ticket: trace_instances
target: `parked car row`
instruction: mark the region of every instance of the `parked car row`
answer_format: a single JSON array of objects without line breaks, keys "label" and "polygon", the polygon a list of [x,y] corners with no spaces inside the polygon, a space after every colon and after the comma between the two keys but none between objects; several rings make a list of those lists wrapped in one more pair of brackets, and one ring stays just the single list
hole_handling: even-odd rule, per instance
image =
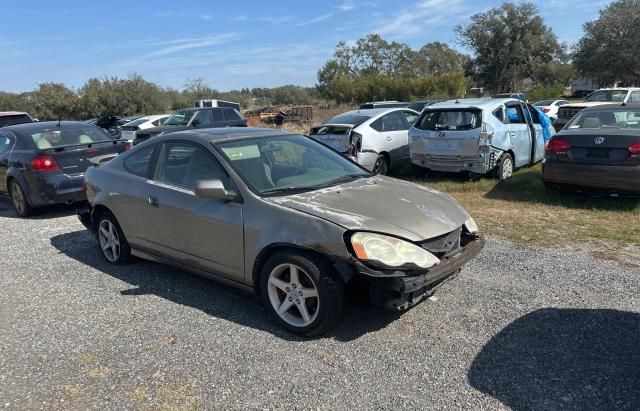
[{"label": "parked car row", "polygon": [[421,113],[407,108],[368,109],[347,112],[334,117],[311,129],[309,136],[331,147],[376,174],[386,174],[390,169],[410,160],[416,172],[422,174],[429,171],[464,172],[479,175],[494,173],[499,179],[507,179],[511,177],[515,168],[533,165],[544,158],[544,137],[540,119],[541,113],[532,106],[516,99],[485,98],[481,99],[464,99],[439,102],[426,106]]}]

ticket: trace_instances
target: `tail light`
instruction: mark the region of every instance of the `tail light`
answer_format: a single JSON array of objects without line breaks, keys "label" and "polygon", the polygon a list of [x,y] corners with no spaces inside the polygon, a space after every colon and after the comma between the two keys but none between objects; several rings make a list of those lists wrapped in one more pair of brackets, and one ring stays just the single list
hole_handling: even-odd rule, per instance
[{"label": "tail light", "polygon": [[566,153],[571,147],[571,146],[568,142],[559,139],[553,138],[548,143],[546,149],[547,152],[558,153]]},{"label": "tail light", "polygon": [[541,110],[545,113],[547,113],[551,111],[549,108],[544,108]]},{"label": "tail light", "polygon": [[494,132],[493,128],[488,124],[483,122],[478,142],[479,147],[480,146],[490,146]]},{"label": "tail light", "polygon": [[130,150],[133,146],[133,144],[129,142],[128,142],[123,145],[124,151]]},{"label": "tail light", "polygon": [[628,149],[632,156],[633,155],[640,155],[640,143],[636,143],[629,146]]},{"label": "tail light", "polygon": [[59,170],[59,167],[55,160],[52,156],[48,155],[39,155],[32,159],[31,164],[32,169],[37,172],[48,171],[55,171]]},{"label": "tail light", "polygon": [[354,157],[356,157],[362,146],[362,135],[356,132],[352,131],[351,134],[351,143],[349,147],[349,154]]}]

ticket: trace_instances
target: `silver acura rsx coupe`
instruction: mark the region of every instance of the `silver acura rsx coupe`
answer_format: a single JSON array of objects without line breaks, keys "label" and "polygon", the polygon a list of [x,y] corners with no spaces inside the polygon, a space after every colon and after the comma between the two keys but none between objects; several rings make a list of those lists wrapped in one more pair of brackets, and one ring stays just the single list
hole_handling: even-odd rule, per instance
[{"label": "silver acura rsx coupe", "polygon": [[421,301],[481,251],[484,244],[473,219],[453,198],[438,191],[384,176],[375,176],[330,148],[308,137],[269,129],[235,129],[225,128],[181,131],[150,140],[105,163],[88,169],[85,183],[88,205],[79,214],[81,221],[95,233],[104,258],[112,264],[125,264],[131,255],[168,264],[254,292],[261,297],[267,309],[287,330],[304,335],[318,335],[334,327],[341,315],[347,284],[367,288],[372,304],[392,309],[404,309]]}]

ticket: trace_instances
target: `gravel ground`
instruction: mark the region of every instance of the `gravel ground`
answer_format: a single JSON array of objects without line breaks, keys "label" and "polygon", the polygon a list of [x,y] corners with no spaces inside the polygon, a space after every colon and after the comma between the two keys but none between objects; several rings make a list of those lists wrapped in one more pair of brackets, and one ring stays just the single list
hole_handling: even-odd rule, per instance
[{"label": "gravel ground", "polygon": [[335,336],[306,341],[286,333],[269,319],[257,300],[246,293],[158,264],[141,262],[118,268],[104,263],[94,243],[69,209],[61,208],[29,220],[18,220],[5,199],[0,201],[1,262],[0,275],[0,409],[208,409],[219,408],[270,409],[424,408],[445,409],[640,409],[640,268],[592,258],[589,251],[529,248],[490,238],[483,253],[428,301],[401,315],[387,314],[363,305],[351,304]]}]

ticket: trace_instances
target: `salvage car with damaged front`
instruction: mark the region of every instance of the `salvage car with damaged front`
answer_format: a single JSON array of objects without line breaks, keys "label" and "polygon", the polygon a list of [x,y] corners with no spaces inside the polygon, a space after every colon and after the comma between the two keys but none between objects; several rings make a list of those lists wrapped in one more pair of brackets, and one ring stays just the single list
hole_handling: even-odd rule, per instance
[{"label": "salvage car with damaged front", "polygon": [[318,335],[334,327],[340,318],[349,284],[368,292],[374,304],[393,309],[404,309],[421,301],[481,251],[484,242],[473,219],[452,197],[432,189],[392,178],[375,175],[326,146],[306,137],[271,129],[227,128],[180,131],[152,139],[103,165],[90,168],[86,175],[86,190],[90,206],[79,214],[81,221],[95,232],[102,255],[109,263],[122,264],[132,255],[171,265],[254,292],[261,297],[267,310],[288,330],[304,335]]},{"label": "salvage car with damaged front", "polygon": [[530,105],[515,99],[464,99],[434,104],[425,109],[409,131],[409,140],[410,156],[414,172],[423,173],[430,170],[445,172],[466,172],[472,175],[482,175],[492,173],[501,180],[510,178],[516,168],[532,165],[542,160],[544,153],[544,139],[538,111]]}]

